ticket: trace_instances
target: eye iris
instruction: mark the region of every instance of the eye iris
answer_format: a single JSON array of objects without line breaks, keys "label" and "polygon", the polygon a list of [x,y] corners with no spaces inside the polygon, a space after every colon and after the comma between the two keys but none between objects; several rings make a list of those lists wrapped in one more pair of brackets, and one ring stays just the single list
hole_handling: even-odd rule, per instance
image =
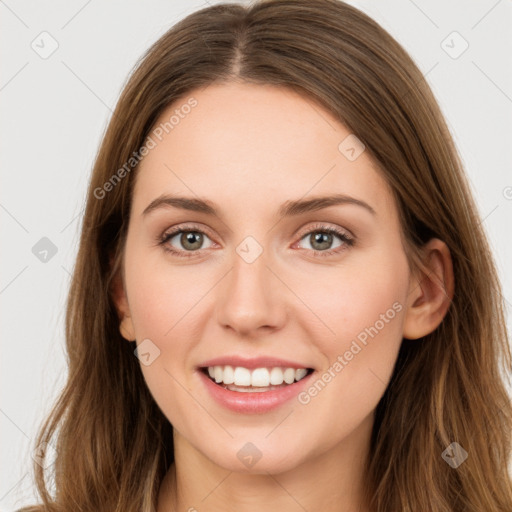
[{"label": "eye iris", "polygon": [[[180,238],[180,242],[185,249],[193,250],[201,247],[203,239],[203,235],[198,232],[184,232]],[[187,244],[194,244],[195,242],[196,246],[191,247]]]},{"label": "eye iris", "polygon": [[[332,234],[328,233],[320,232],[312,234],[310,238],[312,247],[317,250],[327,249],[332,243]],[[315,247],[315,244],[320,243],[320,247]]]}]

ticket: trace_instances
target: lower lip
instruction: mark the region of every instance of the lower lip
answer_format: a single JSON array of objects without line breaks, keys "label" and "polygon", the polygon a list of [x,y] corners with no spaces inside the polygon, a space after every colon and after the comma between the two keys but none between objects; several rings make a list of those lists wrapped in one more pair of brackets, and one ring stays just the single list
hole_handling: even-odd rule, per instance
[{"label": "lower lip", "polygon": [[200,377],[213,398],[221,405],[235,412],[242,413],[264,413],[277,408],[299,394],[304,388],[314,372],[312,372],[301,380],[282,388],[263,392],[239,392],[228,390],[212,381],[203,371],[198,370]]}]

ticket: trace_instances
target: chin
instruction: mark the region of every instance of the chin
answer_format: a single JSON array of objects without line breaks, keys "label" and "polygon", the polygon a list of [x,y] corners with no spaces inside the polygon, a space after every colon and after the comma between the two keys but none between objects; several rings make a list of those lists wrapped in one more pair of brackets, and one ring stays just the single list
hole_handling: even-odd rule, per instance
[{"label": "chin", "polygon": [[304,454],[304,447],[300,448],[296,448],[287,443],[279,443],[279,446],[275,446],[267,440],[260,443],[256,442],[252,443],[248,441],[237,447],[241,443],[236,443],[236,449],[232,446],[221,453],[205,454],[213,463],[227,470],[239,473],[268,475],[268,473],[273,474],[283,473],[295,469],[303,462]]}]

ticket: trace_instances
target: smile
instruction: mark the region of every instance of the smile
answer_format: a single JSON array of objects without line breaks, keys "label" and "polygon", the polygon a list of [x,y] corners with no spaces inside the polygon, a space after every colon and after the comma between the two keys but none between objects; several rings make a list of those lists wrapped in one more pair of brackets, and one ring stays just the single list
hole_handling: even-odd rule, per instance
[{"label": "smile", "polygon": [[269,412],[277,408],[296,397],[307,385],[314,375],[315,371],[309,368],[276,367],[276,366],[249,368],[239,366],[223,365],[203,366],[196,371],[208,394],[217,404],[234,412],[246,414],[261,414]]},{"label": "smile", "polygon": [[241,366],[234,367],[230,365],[217,365],[208,367],[203,369],[209,376],[216,383],[229,390],[240,392],[262,392],[269,391],[290,385],[301,380],[312,371],[311,369],[301,368],[282,367],[256,368],[252,370]]}]

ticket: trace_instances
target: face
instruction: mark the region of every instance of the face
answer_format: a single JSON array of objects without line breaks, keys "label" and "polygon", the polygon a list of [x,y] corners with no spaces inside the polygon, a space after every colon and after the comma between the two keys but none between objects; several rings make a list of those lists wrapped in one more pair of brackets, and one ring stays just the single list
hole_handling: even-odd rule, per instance
[{"label": "face", "polygon": [[[150,391],[182,440],[215,464],[234,471],[282,472],[344,445],[373,420],[373,412],[390,379],[402,338],[410,284],[409,268],[402,244],[397,210],[390,190],[369,156],[343,125],[310,99],[276,86],[219,83],[193,93],[169,107],[154,127],[174,117],[172,129],[153,131],[151,146],[137,172],[123,264],[122,331],[127,338],[136,339],[141,356],[141,368]],[[214,379],[235,380],[244,389],[228,389]],[[262,458],[252,467],[241,459],[255,454]],[[335,195],[340,201],[310,201]],[[295,383],[276,384],[284,378]],[[176,201],[178,196],[192,201]]]}]

